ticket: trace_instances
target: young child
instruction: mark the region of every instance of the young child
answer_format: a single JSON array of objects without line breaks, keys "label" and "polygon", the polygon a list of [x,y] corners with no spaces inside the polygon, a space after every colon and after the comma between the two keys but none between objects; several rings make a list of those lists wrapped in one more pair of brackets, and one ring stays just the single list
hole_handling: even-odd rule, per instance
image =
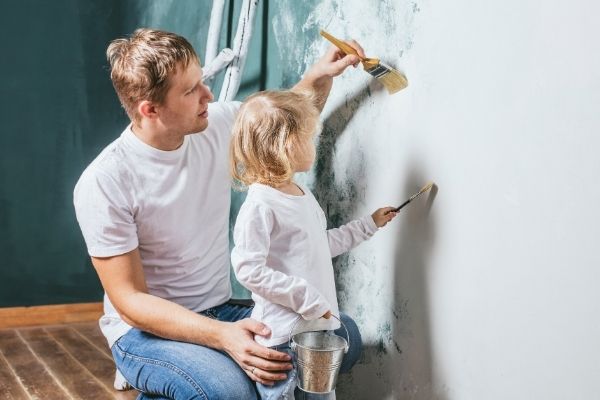
[{"label": "young child", "polygon": [[[396,215],[392,207],[380,208],[371,215],[351,222],[339,228],[327,230],[324,212],[308,188],[293,181],[293,174],[310,170],[315,158],[315,136],[320,127],[319,112],[311,98],[295,91],[264,91],[251,96],[241,106],[234,127],[230,150],[232,176],[248,188],[248,195],[239,212],[234,231],[235,246],[232,252],[232,262],[238,281],[251,291],[255,304],[251,317],[271,327],[271,337],[255,336],[257,343],[290,353],[288,345],[290,330],[298,319],[294,333],[309,331],[338,329],[341,324],[331,314],[339,316],[331,258],[351,249],[370,237]],[[262,399],[293,399],[296,382],[296,371],[292,370],[285,381],[278,381],[273,387],[256,383]],[[360,334],[356,340],[350,339],[350,345],[361,346]],[[328,398],[336,398],[334,392]]]}]

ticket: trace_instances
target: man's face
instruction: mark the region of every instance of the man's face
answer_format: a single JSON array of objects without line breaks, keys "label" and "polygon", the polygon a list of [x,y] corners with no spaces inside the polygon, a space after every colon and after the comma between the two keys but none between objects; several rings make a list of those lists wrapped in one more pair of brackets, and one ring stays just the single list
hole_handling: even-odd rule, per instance
[{"label": "man's face", "polygon": [[196,61],[191,61],[185,69],[180,67],[176,71],[169,79],[170,87],[160,108],[160,118],[165,127],[176,135],[184,135],[201,132],[207,128],[208,124],[208,103],[213,100],[213,96],[209,88],[202,83],[202,71],[200,66]]}]

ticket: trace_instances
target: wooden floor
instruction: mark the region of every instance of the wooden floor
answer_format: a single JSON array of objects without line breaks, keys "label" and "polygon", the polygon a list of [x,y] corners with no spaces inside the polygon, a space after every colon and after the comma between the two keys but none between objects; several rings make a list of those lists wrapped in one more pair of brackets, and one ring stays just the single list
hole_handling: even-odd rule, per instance
[{"label": "wooden floor", "polygon": [[0,400],[9,400],[50,399],[54,400],[67,399],[92,399],[96,400],[109,399],[135,399],[138,393],[134,390],[120,392],[113,389],[113,384],[115,369],[111,354],[96,322],[48,326],[5,329],[0,329]]}]

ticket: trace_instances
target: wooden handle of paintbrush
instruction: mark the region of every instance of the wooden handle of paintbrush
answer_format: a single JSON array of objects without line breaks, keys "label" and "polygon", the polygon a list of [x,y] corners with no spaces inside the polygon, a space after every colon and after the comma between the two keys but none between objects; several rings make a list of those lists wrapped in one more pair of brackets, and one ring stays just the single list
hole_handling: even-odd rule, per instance
[{"label": "wooden handle of paintbrush", "polygon": [[351,46],[344,42],[336,38],[330,34],[323,30],[320,30],[320,34],[341,50],[343,52],[348,55],[355,55],[359,57],[362,61],[363,58],[359,56],[357,51]]},{"label": "wooden handle of paintbrush", "polygon": [[320,34],[341,50],[343,52],[348,55],[354,55],[358,56],[362,63],[365,69],[370,69],[377,66],[379,63],[379,59],[373,58],[361,57],[356,50],[351,46],[345,42],[333,36],[324,30],[320,30]]}]

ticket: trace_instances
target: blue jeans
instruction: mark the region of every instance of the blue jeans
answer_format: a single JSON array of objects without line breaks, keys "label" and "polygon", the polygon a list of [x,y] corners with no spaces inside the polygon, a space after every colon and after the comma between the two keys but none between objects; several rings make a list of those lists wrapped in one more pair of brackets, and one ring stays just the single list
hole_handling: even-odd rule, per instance
[{"label": "blue jeans", "polygon": [[[250,380],[243,370],[225,353],[203,346],[164,339],[138,329],[133,328],[115,342],[111,350],[117,366],[130,385],[141,392],[137,400],[153,399],[157,400],[172,399],[180,400],[195,399],[211,400],[218,399],[245,399],[252,400],[258,398],[254,382]],[[201,312],[203,315],[223,321],[233,322],[250,317],[251,307],[226,303]],[[350,332],[351,348],[343,360],[341,371],[348,371],[359,358],[362,345],[356,324],[348,317],[342,314],[342,320]],[[335,331],[338,335],[346,337],[345,332]],[[354,346],[353,341],[359,346]]]},{"label": "blue jeans", "polygon": [[[276,382],[273,386],[268,386],[256,383],[257,389],[262,400],[278,400],[282,399],[289,400],[297,399],[312,400],[335,400],[335,392],[323,394],[305,393],[296,387],[296,378],[297,374],[295,362],[294,363],[294,368],[288,375],[288,379]],[[344,356],[340,370],[341,373],[348,372],[359,359],[362,349],[362,339],[356,323],[347,315],[342,313],[340,317],[347,329],[350,336],[348,353]],[[285,343],[271,348],[293,355],[288,343]],[[342,326],[334,333],[348,340],[346,332]]]},{"label": "blue jeans", "polygon": [[[129,384],[141,392],[137,400],[153,399],[157,400],[170,399],[184,400],[191,399],[211,400],[216,399],[258,399],[254,384],[240,367],[226,354],[217,350],[199,345],[163,339],[149,333],[133,328],[115,342],[111,349],[117,367]],[[218,320],[232,322],[250,317],[251,307],[226,303],[225,304],[205,310],[201,314]]]}]

